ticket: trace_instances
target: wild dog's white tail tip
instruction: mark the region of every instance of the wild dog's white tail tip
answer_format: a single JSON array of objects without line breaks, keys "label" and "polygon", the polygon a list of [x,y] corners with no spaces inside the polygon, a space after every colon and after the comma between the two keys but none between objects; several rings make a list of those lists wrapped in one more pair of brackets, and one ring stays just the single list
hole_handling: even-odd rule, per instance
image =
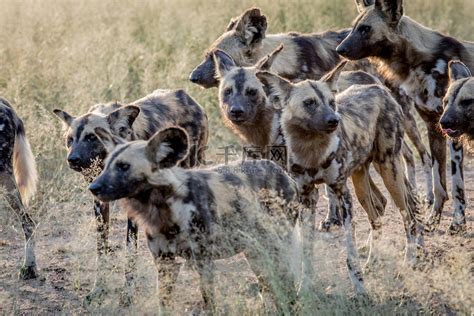
[{"label": "wild dog's white tail tip", "polygon": [[291,262],[290,263],[291,272],[297,285],[297,288],[300,288],[303,280],[303,239],[300,220],[299,217],[292,232],[291,242],[290,257]]},{"label": "wild dog's white tail tip", "polygon": [[14,147],[13,164],[14,174],[23,203],[27,205],[29,201],[36,191],[36,186],[38,177],[35,160],[29,143],[24,133],[21,132],[16,135]]}]

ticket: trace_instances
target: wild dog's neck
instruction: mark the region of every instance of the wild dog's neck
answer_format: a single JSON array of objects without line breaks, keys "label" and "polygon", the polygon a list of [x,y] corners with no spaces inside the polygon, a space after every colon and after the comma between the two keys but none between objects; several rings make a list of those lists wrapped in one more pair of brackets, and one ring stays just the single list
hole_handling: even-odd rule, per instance
[{"label": "wild dog's neck", "polygon": [[272,123],[274,115],[276,110],[271,107],[271,105],[265,104],[261,104],[253,120],[240,125],[236,125],[226,118],[225,118],[227,125],[229,125],[231,129],[235,130],[244,141],[248,144],[260,147],[263,149],[269,145],[272,128]]},{"label": "wild dog's neck", "polygon": [[[402,82],[406,80],[412,71],[419,67],[427,70],[431,70],[439,59],[444,59],[446,63],[453,58],[459,58],[467,62],[472,65],[472,59],[468,51],[464,45],[473,46],[468,43],[462,43],[450,37],[441,34],[419,24],[408,17],[404,16],[400,21],[397,31],[389,38],[381,44],[378,56],[370,58],[377,62],[381,66],[380,69],[386,79]],[[471,52],[474,53],[474,48]]]},{"label": "wild dog's neck", "polygon": [[287,124],[283,123],[283,128],[286,140],[290,151],[293,156],[294,162],[305,168],[310,168],[319,169],[327,160],[330,155],[337,150],[340,141],[339,130],[329,134],[325,132],[311,133],[304,129],[300,125],[294,124]]}]

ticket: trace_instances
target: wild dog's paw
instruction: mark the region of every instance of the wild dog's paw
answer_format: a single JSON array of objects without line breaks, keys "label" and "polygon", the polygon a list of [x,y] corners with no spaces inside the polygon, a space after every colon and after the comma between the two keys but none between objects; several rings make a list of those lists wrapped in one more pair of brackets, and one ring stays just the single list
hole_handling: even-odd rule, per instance
[{"label": "wild dog's paw", "polygon": [[83,301],[84,308],[90,306],[94,304],[101,305],[104,300],[106,292],[107,291],[103,288],[99,286],[95,286],[85,297]]},{"label": "wild dog's paw", "polygon": [[466,222],[464,218],[464,221],[457,221],[453,220],[448,229],[448,233],[451,235],[457,235],[465,233],[467,229]]},{"label": "wild dog's paw", "polygon": [[424,227],[425,231],[430,232],[432,232],[436,230],[440,223],[441,219],[441,214],[435,214],[431,213],[427,220]]},{"label": "wild dog's paw", "polygon": [[38,277],[38,272],[36,266],[22,266],[19,272],[19,279],[24,280],[34,279]]},{"label": "wild dog's paw", "polygon": [[341,221],[338,219],[326,219],[322,221],[321,221],[319,225],[319,230],[323,232],[329,232],[332,226],[333,227],[341,227],[342,225]]}]

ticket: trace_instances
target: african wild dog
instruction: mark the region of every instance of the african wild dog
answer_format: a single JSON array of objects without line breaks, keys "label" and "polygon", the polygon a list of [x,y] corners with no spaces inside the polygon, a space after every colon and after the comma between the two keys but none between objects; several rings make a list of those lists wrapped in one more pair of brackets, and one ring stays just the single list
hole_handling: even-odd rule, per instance
[{"label": "african wild dog", "polygon": [[[281,167],[268,160],[250,161],[205,169],[194,169],[186,170],[177,166],[188,154],[188,135],[182,128],[171,127],[157,133],[147,141],[124,143],[111,153],[101,174],[89,187],[92,193],[103,201],[123,199],[129,217],[136,219],[145,228],[149,248],[154,258],[158,271],[160,299],[165,306],[170,304],[170,296],[180,268],[174,260],[177,255],[191,262],[201,276],[201,291],[207,309],[214,310],[214,267],[213,260],[232,256],[243,251],[262,285],[266,286],[270,292],[275,289],[273,280],[267,278],[281,278],[282,285],[288,293],[290,302],[297,297],[289,265],[281,263],[271,275],[263,264],[262,256],[269,256],[270,262],[283,259],[277,241],[291,236],[298,217],[297,212],[288,211],[288,204],[297,198],[296,184]],[[275,191],[282,197],[285,207],[280,222],[273,223],[274,210],[271,216],[260,207],[259,194],[262,189]],[[262,247],[271,251],[262,251]]]},{"label": "african wild dog", "polygon": [[401,152],[403,140],[403,115],[401,107],[395,100],[388,89],[380,85],[354,85],[337,95],[333,95],[339,72],[333,72],[319,81],[308,80],[295,84],[269,72],[260,72],[256,75],[267,86],[271,95],[280,99],[283,109],[281,122],[284,136],[289,148],[292,163],[291,170],[293,174],[298,174],[297,181],[300,194],[304,194],[318,183],[327,183],[337,196],[346,234],[347,262],[350,277],[358,292],[364,292],[363,280],[358,261],[357,250],[354,244],[354,232],[352,218],[352,199],[346,182],[351,176],[358,200],[367,212],[371,226],[368,264],[373,258],[373,241],[379,237],[381,226],[381,217],[384,211],[386,200],[371,180],[369,172],[370,163],[374,164],[401,213],[405,227],[407,240],[405,260],[412,265],[416,259],[416,243],[422,244],[422,237],[417,216],[419,212],[418,205],[402,166]]},{"label": "african wild dog", "polygon": [[[452,146],[459,146],[458,152],[462,152],[464,143],[468,149],[472,150],[472,141],[474,138],[474,80],[468,67],[459,61],[450,61],[448,65],[448,70],[450,84],[444,99],[444,112],[440,120],[440,124],[443,132],[456,141],[452,143]],[[456,199],[463,201],[464,197],[463,183],[454,181],[464,180],[463,169],[458,167],[463,165],[463,155],[457,154],[451,156],[451,160],[458,163],[452,163],[452,174],[459,176],[453,178],[452,196]],[[453,226],[452,230],[465,231],[466,225],[465,213],[463,208],[456,208],[453,217]]]},{"label": "african wild dog", "polygon": [[[462,42],[429,29],[421,25],[404,15],[402,0],[356,0],[361,12],[354,25],[350,34],[337,48],[338,53],[347,58],[355,60],[369,57],[373,61],[378,63],[382,72],[387,79],[402,87],[409,96],[414,99],[419,113],[428,126],[428,134],[433,161],[435,201],[427,225],[429,229],[433,229],[439,224],[444,203],[448,198],[446,190],[446,141],[438,126],[438,122],[443,109],[441,100],[444,95],[448,83],[447,66],[448,61],[452,59],[459,59],[465,62],[470,69],[474,69],[474,43]],[[462,172],[457,172],[454,176],[453,184],[460,189],[460,193],[454,196],[455,214],[464,213],[465,205],[464,186],[461,176]],[[463,156],[462,146],[455,141],[450,141],[451,157]],[[462,170],[461,160],[452,159],[452,164],[456,166],[453,170]],[[454,232],[459,231],[458,223],[454,220],[450,226],[450,231]]]},{"label": "african wild dog", "polygon": [[[83,173],[86,177],[91,178],[89,168],[94,168],[97,160],[99,169],[103,168],[103,162],[107,156],[115,147],[113,142],[104,143],[97,136],[97,129],[103,129],[110,135],[116,136],[126,140],[148,139],[158,130],[165,127],[177,125],[182,127],[188,131],[191,141],[190,154],[180,163],[184,167],[192,167],[198,165],[204,158],[204,147],[207,143],[208,133],[208,122],[204,109],[183,90],[156,90],[151,94],[128,105],[113,103],[95,105],[85,114],[76,118],[61,110],[54,110],[54,113],[67,125],[66,138],[66,145],[68,149],[68,163],[71,169]],[[105,270],[103,257],[108,251],[109,209],[109,205],[94,198],[94,209],[97,222],[98,239],[97,244],[99,267],[95,285],[93,290],[85,299],[89,300],[103,295],[103,274]],[[127,245],[130,251],[137,249],[137,226],[129,219],[127,233]],[[126,290],[130,290],[133,274],[126,272]],[[131,296],[126,293],[129,297],[124,297],[127,301]],[[130,261],[131,266],[133,270],[133,261]],[[93,177],[99,172],[94,172]]]},{"label": "african wild dog", "polygon": [[0,187],[2,190],[2,197],[9,206],[18,216],[21,222],[25,239],[25,258],[19,274],[20,279],[29,279],[37,277],[37,270],[35,254],[35,250],[34,233],[36,225],[24,208],[35,192],[37,180],[37,173],[35,160],[28,141],[25,134],[25,129],[23,123],[7,100],[0,98]]},{"label": "african wild dog", "polygon": [[[349,29],[335,32],[331,31],[318,34],[300,34],[293,32],[285,34],[266,34],[267,20],[257,7],[246,11],[240,16],[231,20],[225,32],[208,49],[204,61],[194,69],[190,77],[191,81],[205,88],[217,87],[219,83],[219,76],[216,76],[216,68],[212,60],[212,56],[215,51],[221,50],[231,56],[237,66],[246,67],[252,66],[283,43],[285,47],[273,61],[270,70],[283,77],[293,81],[308,79],[317,80],[336,66],[340,59],[336,51],[336,46],[350,33]],[[431,158],[421,139],[415,119],[411,113],[413,103],[399,93],[399,88],[395,86],[390,86],[398,102],[402,105],[405,116],[404,122],[407,135],[415,146],[422,160],[426,184],[427,200],[430,204],[433,199],[432,189]],[[378,76],[375,67],[365,60],[346,65],[346,70],[352,70],[357,69],[366,71]],[[412,155],[406,159],[410,180],[415,188],[414,159]],[[340,222],[333,216],[328,216],[334,220],[327,219],[322,224],[323,229],[328,229],[331,225]],[[335,209],[332,197],[330,201],[331,206],[329,214],[334,214]],[[404,152],[407,156],[411,153],[408,146]]]}]

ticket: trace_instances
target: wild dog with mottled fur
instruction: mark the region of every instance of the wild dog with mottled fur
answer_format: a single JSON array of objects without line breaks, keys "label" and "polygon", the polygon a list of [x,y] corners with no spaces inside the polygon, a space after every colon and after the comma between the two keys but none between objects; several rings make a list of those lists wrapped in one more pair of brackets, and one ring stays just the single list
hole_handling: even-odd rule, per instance
[{"label": "wild dog with mottled fur", "polygon": [[412,264],[416,261],[416,243],[423,243],[417,216],[419,212],[418,205],[404,171],[401,155],[403,139],[403,115],[401,107],[395,100],[388,89],[380,85],[355,85],[336,95],[332,93],[339,73],[333,72],[319,81],[308,80],[295,84],[269,72],[261,72],[256,75],[267,86],[271,95],[278,98],[283,106],[282,127],[292,160],[291,172],[298,175],[297,182],[301,194],[313,188],[314,184],[325,183],[335,192],[346,232],[347,254],[347,263],[350,277],[357,291],[364,292],[363,280],[358,261],[357,249],[355,248],[351,195],[347,186],[347,179],[351,177],[359,201],[367,213],[371,225],[369,261],[373,259],[373,241],[380,235],[381,219],[386,201],[371,180],[369,173],[370,163],[374,164],[401,213],[405,226],[407,241],[405,259]]},{"label": "wild dog with mottled fur", "polygon": [[[448,67],[450,85],[444,98],[444,112],[440,120],[441,127],[444,133],[456,141],[452,144],[461,146],[458,151],[463,151],[462,144],[466,145],[468,149],[472,150],[472,142],[474,138],[474,80],[468,67],[460,61],[450,61]],[[463,155],[452,155],[450,160],[458,162],[452,164],[453,183],[452,190],[452,196],[457,200],[463,201],[465,196],[463,183],[458,181],[464,179],[463,170],[458,167],[463,165]],[[456,208],[453,217],[453,226],[452,231],[457,232],[466,230],[466,220],[463,208]]]},{"label": "wild dog with mottled fur", "polygon": [[[262,265],[261,256],[270,255],[273,260],[282,260],[275,243],[283,237],[290,237],[297,220],[297,213],[289,213],[283,214],[283,222],[279,222],[278,227],[274,227],[269,220],[273,217],[260,208],[259,192],[264,189],[276,191],[287,204],[297,199],[296,184],[282,168],[268,160],[250,161],[205,169],[184,169],[177,166],[188,154],[188,135],[182,128],[172,127],[159,132],[147,141],[136,141],[120,145],[108,158],[103,172],[89,187],[92,193],[103,201],[123,199],[129,217],[136,219],[145,228],[149,248],[154,258],[158,270],[160,298],[165,306],[170,304],[170,296],[179,271],[179,266],[174,261],[175,256],[180,256],[191,262],[200,274],[201,280],[201,292],[207,308],[214,311],[214,267],[213,260],[229,257],[243,251],[260,281],[272,292],[273,286],[269,278],[280,278],[292,300],[297,297],[287,265],[282,264],[273,276]],[[254,239],[263,247],[275,248],[275,253],[265,252],[252,246]]]},{"label": "wild dog with mottled fur", "polygon": [[190,76],[191,81],[205,88],[217,87],[219,83],[215,76],[216,71],[212,55],[215,50],[219,49],[230,55],[238,66],[252,66],[276,49],[282,43],[286,47],[275,59],[270,70],[290,80],[318,79],[333,68],[339,61],[339,57],[335,50],[338,44],[349,34],[350,30],[330,31],[324,33],[304,34],[293,32],[285,34],[266,34],[267,20],[258,8],[247,9],[241,16],[231,20],[226,30],[208,49],[204,61],[193,70]]},{"label": "wild dog with mottled fur", "polygon": [[[408,95],[416,101],[417,109],[427,125],[433,162],[435,200],[428,221],[428,228],[433,229],[439,224],[444,203],[448,198],[446,190],[446,141],[437,125],[443,109],[441,101],[448,85],[447,65],[449,60],[458,59],[466,63],[469,69],[474,69],[474,43],[461,42],[451,37],[438,33],[421,25],[404,15],[402,0],[355,0],[362,12],[355,22],[351,33],[337,48],[338,53],[347,58],[354,60],[368,57],[379,64],[382,72],[387,79],[402,87]],[[455,214],[464,213],[465,205],[465,195],[456,194],[454,198]],[[452,141],[450,143],[451,157],[463,156],[462,145]],[[457,172],[454,176],[453,185],[463,183],[461,176],[462,172]],[[454,219],[450,226],[450,230],[454,232],[459,231],[459,223]],[[455,170],[462,170],[461,160],[453,159],[452,164],[456,166]]]},{"label": "wild dog with mottled fur", "polygon": [[[240,16],[231,20],[226,32],[219,37],[208,49],[204,61],[194,69],[190,77],[191,81],[205,88],[215,87],[219,85],[219,76],[216,76],[216,68],[212,60],[213,53],[220,50],[231,56],[237,66],[244,67],[251,67],[283,43],[285,47],[272,61],[270,67],[271,71],[289,80],[296,81],[308,79],[317,80],[336,66],[340,60],[335,50],[344,37],[348,34],[349,30],[304,35],[293,32],[285,34],[266,34],[267,21],[258,8],[253,8],[246,11]],[[425,175],[427,199],[430,204],[433,200],[432,187],[431,158],[421,139],[415,119],[411,112],[413,106],[412,102],[399,93],[399,87],[391,86],[394,95],[403,108],[405,116],[404,122],[407,135],[413,143],[421,158]],[[404,147],[409,177],[414,187],[416,187],[414,160],[413,155],[409,147]],[[378,76],[375,68],[366,60],[345,65],[346,70],[363,70]],[[332,225],[339,223],[338,219],[333,217],[335,208],[330,197],[331,206],[328,219],[321,224],[324,229],[328,229]]]},{"label": "wild dog with mottled fur", "polygon": [[[91,179],[89,168],[97,167],[101,169],[105,159],[115,146],[113,142],[102,142],[97,135],[97,129],[104,130],[110,137],[114,136],[127,140],[147,139],[160,129],[170,126],[180,125],[189,133],[191,142],[190,153],[180,164],[184,167],[194,167],[204,160],[204,149],[208,136],[208,122],[204,109],[183,90],[157,90],[145,97],[127,105],[117,103],[99,104],[92,107],[88,113],[78,117],[74,117],[60,109],[53,112],[67,125],[66,138],[66,145],[68,149],[68,163],[71,169],[81,172]],[[102,257],[107,253],[108,249],[109,204],[95,199],[94,204],[95,215],[97,220],[99,269],[94,289],[86,299],[90,300],[103,294],[102,286],[104,270]],[[129,219],[127,233],[127,245],[130,250],[137,248],[137,226]],[[132,273],[127,273],[126,289],[130,287],[133,277]],[[93,179],[99,172],[95,171],[92,175]]]},{"label": "wild dog with mottled fur", "polygon": [[25,239],[25,258],[19,274],[20,279],[29,279],[37,277],[37,268],[35,254],[35,250],[34,233],[36,225],[24,208],[29,200],[34,194],[36,190],[37,177],[36,163],[26,136],[23,122],[17,115],[8,101],[0,97],[0,186],[2,189],[2,194],[9,206],[17,215],[21,222]]}]

